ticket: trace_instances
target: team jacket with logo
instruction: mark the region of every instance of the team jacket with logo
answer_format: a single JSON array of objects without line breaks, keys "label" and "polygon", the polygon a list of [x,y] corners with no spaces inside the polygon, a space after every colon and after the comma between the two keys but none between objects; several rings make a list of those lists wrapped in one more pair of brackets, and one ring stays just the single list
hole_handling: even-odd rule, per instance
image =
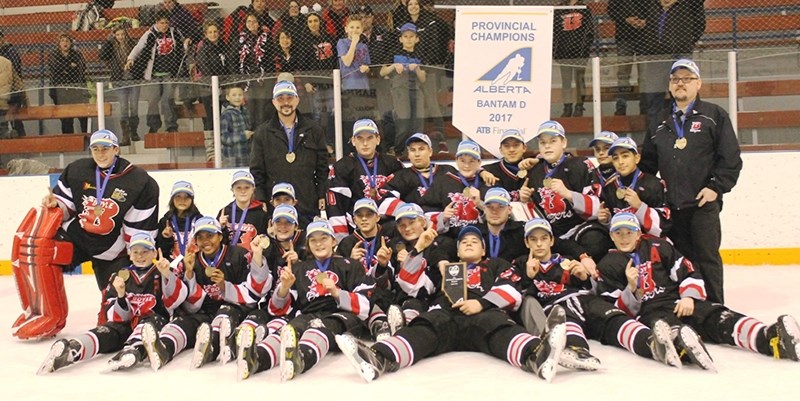
[{"label": "team jacket with logo", "polygon": [[[336,162],[330,169],[328,178],[329,186],[326,211],[329,221],[333,228],[338,240],[349,234],[348,224],[352,221],[351,213],[353,205],[358,199],[370,197],[370,179],[355,155],[351,153]],[[372,199],[379,204],[387,195],[387,183],[393,179],[395,173],[402,169],[403,165],[395,158],[376,153],[377,161],[377,173],[374,179],[377,192],[377,199]],[[372,174],[373,168],[373,160],[365,160],[370,174]]]},{"label": "team jacket with logo", "polygon": [[[470,199],[464,196],[463,192],[466,186],[462,182],[458,173],[448,172],[434,183],[421,200],[422,204],[436,210],[443,211],[450,203],[455,202],[455,207],[456,211],[453,217],[444,223],[450,228],[450,234],[455,237],[460,229],[465,226],[478,224],[480,213],[475,203]],[[478,188],[481,194],[481,198],[485,197],[486,191],[489,189],[483,181],[478,177]],[[429,216],[432,222],[438,224],[439,220],[443,220],[442,213],[434,213]],[[475,182],[473,178],[466,180],[470,185]]]},{"label": "team jacket with logo", "polygon": [[639,264],[633,263],[639,272],[639,287],[642,292],[642,298],[637,297],[630,291],[625,273],[626,266],[632,258],[629,254],[613,250],[608,253],[597,266],[601,277],[598,281],[598,290],[601,296],[609,297],[616,307],[633,316],[644,313],[650,308],[660,308],[666,304],[675,304],[680,298],[690,297],[700,300],[706,300],[706,293],[702,276],[694,268],[691,262],[683,256],[664,239],[642,236],[634,251],[639,258]]},{"label": "team jacket with logo", "polygon": [[[386,216],[393,216],[397,208],[404,203],[415,203],[421,206],[427,212],[434,210],[429,206],[421,204],[423,197],[429,189],[431,183],[430,177],[425,178],[425,182],[430,184],[426,187],[419,175],[418,170],[412,166],[396,172],[393,178],[385,187],[388,191],[387,196],[379,205],[379,214]],[[449,165],[443,165],[431,164],[431,173],[434,183],[442,179],[447,173],[451,173],[455,174],[455,169]]]},{"label": "team jacket with logo", "polygon": [[[242,224],[240,237],[237,244],[247,250],[250,250],[250,241],[257,235],[262,234],[266,235],[269,217],[267,213],[263,209],[263,202],[257,200],[253,200],[248,207],[247,214]],[[222,214],[226,215],[228,219],[228,223],[223,226],[223,240],[226,244],[230,245],[235,234],[235,230],[239,224],[239,219],[241,219],[244,211],[238,207],[234,201],[223,208],[217,216],[218,221]],[[236,221],[233,220],[232,208],[236,207]]]},{"label": "team jacket with logo", "polygon": [[[485,310],[491,308],[498,308],[510,311],[516,311],[521,304],[522,296],[515,284],[515,273],[509,262],[501,259],[484,259],[477,264],[467,264],[467,298],[478,300]],[[445,296],[441,295],[433,304],[445,309],[451,309],[451,304]]]},{"label": "team jacket with logo", "polygon": [[[320,270],[314,260],[308,260],[292,265],[292,271],[296,280],[286,297],[281,299],[278,295],[282,285],[279,281],[269,301],[269,312],[275,316],[285,316],[290,317],[298,314],[319,313],[332,313],[341,310],[351,312],[362,320],[367,320],[370,310],[370,303],[368,299],[374,287],[374,281],[365,274],[363,266],[354,259],[335,256],[330,259],[330,264],[326,272]],[[336,299],[316,280],[317,274],[325,274],[334,281],[339,289],[339,295]]]},{"label": "team jacket with logo", "polygon": [[552,190],[543,186],[543,182],[546,175],[546,168],[554,168],[546,162],[542,161],[528,171],[529,182],[528,186],[534,190],[532,194],[532,202],[528,202],[528,207],[535,209],[536,214],[543,216],[550,222],[555,236],[565,238],[572,237],[579,225],[596,214],[599,207],[598,187],[591,162],[584,158],[575,157],[568,154],[566,160],[554,170],[551,178],[561,179],[566,187],[572,192],[572,204]]},{"label": "team jacket with logo", "polygon": [[133,328],[143,318],[157,314],[168,320],[177,307],[181,305],[187,297],[188,287],[171,271],[168,276],[162,276],[155,265],[141,269],[131,266],[130,276],[125,285],[125,298],[119,298],[116,289],[111,284],[116,276],[113,276],[107,288],[105,289],[108,321],[117,322],[125,322],[130,321]]},{"label": "team jacket with logo", "polygon": [[583,281],[570,274],[570,270],[565,270],[560,264],[567,259],[558,254],[553,254],[548,262],[540,262],[539,270],[533,279],[528,278],[526,265],[530,255],[524,255],[516,259],[513,264],[515,272],[520,280],[516,283],[524,294],[535,297],[542,306],[552,305],[569,298],[590,293],[591,287],[589,280]]},{"label": "team jacket with logo", "polygon": [[600,198],[613,215],[622,212],[629,212],[635,214],[642,228],[644,233],[658,237],[664,236],[664,232],[668,231],[670,227],[670,211],[666,204],[666,187],[663,181],[654,176],[643,172],[639,172],[635,190],[642,202],[641,206],[637,209],[633,208],[624,200],[619,199],[615,193],[620,186],[629,187],[633,180],[633,173],[627,177],[621,177],[616,173],[609,178],[601,189]]},{"label": "team jacket with logo", "polygon": [[260,298],[266,295],[272,287],[273,278],[267,265],[267,258],[263,257],[261,266],[256,265],[252,260],[252,255],[242,247],[222,244],[220,248],[221,255],[216,267],[222,270],[225,277],[223,290],[208,277],[205,272],[206,267],[213,263],[213,259],[197,254],[194,269],[194,276],[190,279],[183,278],[188,287],[188,296],[184,305],[185,309],[192,314],[200,311],[213,315],[224,304],[230,304],[254,307]]},{"label": "team jacket with logo", "polygon": [[[118,158],[103,194],[101,203],[104,211],[97,217],[94,212],[97,194],[95,172],[97,166],[93,159],[87,158],[70,163],[61,175],[53,191],[59,203],[64,205],[66,209],[64,227],[76,247],[101,260],[112,260],[126,253],[126,241],[138,232],[145,232],[155,237],[158,220],[158,207],[159,187],[155,180],[150,177],[146,171],[131,164],[126,159]],[[101,172],[100,177],[102,183],[106,174]]]}]

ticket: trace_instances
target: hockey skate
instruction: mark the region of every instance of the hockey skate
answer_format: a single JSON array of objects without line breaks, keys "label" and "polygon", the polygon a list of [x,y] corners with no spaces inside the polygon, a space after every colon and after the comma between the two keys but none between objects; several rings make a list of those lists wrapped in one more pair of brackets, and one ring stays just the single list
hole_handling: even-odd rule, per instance
[{"label": "hockey skate", "polygon": [[295,376],[301,374],[304,370],[304,364],[302,352],[298,344],[298,338],[296,330],[291,324],[287,324],[281,329],[280,338],[280,350],[279,359],[281,378],[282,381],[292,380]]},{"label": "hockey skate", "polygon": [[386,313],[390,331],[390,335],[394,335],[398,330],[406,325],[405,315],[399,306],[393,304],[389,306],[389,307]]},{"label": "hockey skate", "polygon": [[171,358],[168,351],[159,337],[158,332],[151,323],[144,323],[142,326],[142,341],[146,351],[152,370],[157,371],[169,362]]},{"label": "hockey skate", "polygon": [[252,326],[244,325],[237,330],[236,343],[238,345],[237,354],[237,380],[247,380],[251,375],[257,371],[259,365],[257,357],[257,352],[255,346],[255,331]]},{"label": "hockey skate", "polygon": [[566,346],[559,357],[559,365],[569,369],[575,369],[587,371],[595,371],[600,369],[601,365],[600,360],[592,355],[587,348],[576,346]]},{"label": "hockey skate", "polygon": [[128,369],[134,366],[143,360],[142,350],[136,347],[131,346],[127,346],[112,357],[107,364],[107,372],[111,372],[115,371]]},{"label": "hockey skate", "polygon": [[682,360],[688,359],[689,362],[699,365],[702,369],[717,372],[712,359],[709,354],[699,335],[688,325],[681,325],[678,329],[674,342],[676,348]]},{"label": "hockey skate", "polygon": [[780,315],[776,323],[767,330],[770,347],[773,351],[773,356],[777,359],[789,359],[795,361],[800,361],[800,328],[795,318],[790,315]]},{"label": "hockey skate", "polygon": [[376,342],[383,340],[391,336],[390,326],[387,320],[382,319],[380,320],[375,320],[370,326],[370,330],[372,335]]},{"label": "hockey skate", "polygon": [[671,338],[671,329],[668,323],[659,319],[654,323],[651,336],[649,340],[649,344],[654,360],[661,362],[669,366],[673,366],[679,368],[683,368],[678,354]]},{"label": "hockey skate", "polygon": [[229,362],[235,359],[234,349],[235,345],[235,336],[230,317],[223,317],[220,322],[219,335],[219,351],[220,349],[219,358],[220,362],[224,365]]},{"label": "hockey skate", "polygon": [[385,373],[396,371],[399,367],[396,362],[387,360],[381,355],[348,333],[340,335],[336,335],[335,338],[337,344],[343,354],[364,380],[370,382],[376,379]]},{"label": "hockey skate", "polygon": [[191,368],[196,369],[201,367],[213,359],[213,349],[214,345],[212,339],[212,329],[210,323],[202,323],[197,331],[195,344],[192,357]]},{"label": "hockey skate", "polygon": [[55,342],[52,346],[47,357],[40,367],[37,373],[40,375],[54,372],[54,371],[73,364],[81,352],[82,346],[78,341],[74,340],[61,339]]},{"label": "hockey skate", "polygon": [[556,305],[552,309],[547,318],[546,330],[535,349],[533,354],[528,357],[523,366],[523,370],[534,373],[541,378],[549,382],[555,377],[560,356],[564,349],[566,342],[566,317],[564,309],[560,306]]}]

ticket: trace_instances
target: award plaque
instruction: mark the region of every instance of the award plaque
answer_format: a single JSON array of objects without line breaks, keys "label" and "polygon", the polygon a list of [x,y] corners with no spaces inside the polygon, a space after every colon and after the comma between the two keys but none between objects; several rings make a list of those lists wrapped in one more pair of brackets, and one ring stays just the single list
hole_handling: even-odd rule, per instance
[{"label": "award plaque", "polygon": [[461,300],[467,300],[466,269],[466,263],[462,262],[452,262],[445,265],[442,283],[442,289],[444,294],[453,304]]}]

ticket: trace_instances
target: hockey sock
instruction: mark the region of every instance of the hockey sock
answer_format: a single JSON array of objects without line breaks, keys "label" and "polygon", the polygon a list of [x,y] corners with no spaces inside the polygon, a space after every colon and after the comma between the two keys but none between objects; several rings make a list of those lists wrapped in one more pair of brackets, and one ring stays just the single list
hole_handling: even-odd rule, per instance
[{"label": "hockey sock", "polygon": [[280,348],[280,337],[278,333],[273,333],[268,336],[256,346],[257,356],[259,362],[257,372],[267,370],[273,368],[276,364],[278,360],[278,355]]},{"label": "hockey sock", "polygon": [[304,371],[308,371],[323,358],[328,353],[333,335],[328,329],[324,327],[318,328],[311,328],[305,331],[300,338],[298,344],[302,352],[304,364]]},{"label": "hockey sock", "polygon": [[403,312],[406,322],[407,323],[411,322],[412,320],[418,316],[419,316],[420,312],[414,309],[404,309]]},{"label": "hockey sock", "polygon": [[[77,362],[79,361],[93,358],[98,352],[98,345],[99,345],[97,336],[91,332],[87,332],[70,340],[70,347],[69,351],[72,354],[70,358],[72,362]],[[73,349],[72,345],[76,342],[80,344],[80,349]]]},{"label": "hockey sock", "polygon": [[409,342],[404,337],[396,335],[376,343],[373,345],[373,349],[387,360],[395,362],[399,368],[404,368],[414,364],[414,351]]},{"label": "hockey sock", "polygon": [[567,321],[566,324],[566,335],[567,333],[566,342],[567,346],[580,347],[588,349],[589,346],[582,328],[579,324],[571,321]]},{"label": "hockey sock", "polygon": [[188,339],[186,334],[180,326],[170,323],[164,327],[160,333],[160,339],[167,350],[169,355],[175,356],[186,348],[188,344]]},{"label": "hockey sock", "polygon": [[759,320],[749,317],[742,317],[736,321],[734,325],[732,339],[732,344],[744,349],[746,349],[766,355],[773,356],[767,336],[767,326]]},{"label": "hockey sock", "polygon": [[268,322],[266,326],[268,330],[268,334],[279,333],[282,327],[286,325],[287,324],[286,320],[282,319],[274,319],[269,322]]},{"label": "hockey sock", "polygon": [[[651,334],[651,330],[643,324],[637,321],[620,316],[625,320],[615,335],[615,341],[617,345],[637,355],[648,358],[652,358],[652,352],[647,342]],[[614,344],[613,341],[608,343]]]},{"label": "hockey sock", "polygon": [[[519,333],[513,337],[505,348],[506,361],[513,366],[520,368],[525,364],[525,362],[530,356],[541,341],[538,337],[532,335],[527,333]],[[490,348],[494,348],[495,341],[489,341]],[[497,352],[493,350],[493,355]]]},{"label": "hockey sock", "polygon": [[368,327],[372,328],[374,321],[379,320],[386,321],[386,315],[384,311],[380,309],[377,305],[374,305],[371,310],[370,313],[368,320]]}]

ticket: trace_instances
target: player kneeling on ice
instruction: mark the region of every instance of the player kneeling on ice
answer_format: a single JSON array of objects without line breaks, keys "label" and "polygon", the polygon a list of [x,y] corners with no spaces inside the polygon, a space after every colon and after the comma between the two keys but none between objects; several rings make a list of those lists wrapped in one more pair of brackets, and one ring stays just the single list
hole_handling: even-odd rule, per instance
[{"label": "player kneeling on ice", "polygon": [[[366,381],[371,381],[383,374],[407,367],[424,358],[454,351],[468,351],[481,352],[507,361],[512,365],[533,373],[550,382],[555,375],[558,359],[565,344],[566,329],[564,309],[559,306],[554,307],[548,319],[548,331],[540,338],[527,333],[523,327],[518,325],[508,316],[506,310],[518,309],[522,297],[515,287],[511,277],[514,273],[509,262],[501,259],[485,259],[485,246],[479,229],[473,226],[466,226],[459,231],[457,246],[458,258],[467,265],[464,278],[467,286],[467,299],[460,299],[453,303],[442,292],[432,303],[431,309],[417,317],[391,337],[380,341],[369,347],[349,334],[336,336],[337,343],[344,354]],[[445,277],[444,267],[449,263],[445,261],[440,264],[440,273]]]},{"label": "player kneeling on ice", "polygon": [[106,290],[107,322],[75,338],[58,340],[53,345],[48,356],[39,370],[39,374],[49,373],[79,361],[92,358],[99,353],[108,353],[119,351],[108,363],[108,369],[113,371],[130,368],[147,358],[141,339],[142,326],[146,324],[160,328],[168,322],[171,314],[187,298],[187,286],[171,271],[169,262],[161,253],[156,251],[155,242],[148,233],[137,233],[132,236],[128,246],[130,265],[113,275]]},{"label": "player kneeling on ice", "polygon": [[642,235],[639,223],[635,215],[628,212],[620,212],[611,219],[610,230],[616,249],[611,251],[598,265],[601,277],[599,287],[603,294],[616,299],[616,306],[627,311],[641,322],[649,326],[662,319],[672,326],[672,334],[684,361],[695,363],[704,369],[715,370],[712,360],[700,339],[713,343],[733,345],[777,358],[797,361],[800,353],[800,328],[795,318],[789,315],[779,316],[776,323],[769,326],[753,318],[731,310],[724,305],[707,301],[703,278],[688,259],[683,256],[667,240]]},{"label": "player kneeling on ice", "polygon": [[269,310],[272,315],[285,318],[290,322],[280,330],[280,334],[270,334],[257,345],[242,348],[238,374],[240,379],[245,379],[255,373],[280,365],[282,380],[290,380],[314,367],[329,351],[335,335],[354,330],[365,329],[364,324],[370,311],[368,296],[375,286],[372,278],[366,275],[363,266],[354,259],[334,256],[335,237],[333,229],[329,222],[321,220],[310,223],[306,231],[308,250],[313,255],[313,259],[290,264],[280,272],[280,280],[269,302]]},{"label": "player kneeling on ice", "polygon": [[183,260],[185,271],[183,279],[188,288],[188,296],[182,307],[186,313],[169,323],[159,332],[154,325],[145,324],[142,330],[142,339],[153,370],[158,370],[185,348],[194,347],[191,368],[197,368],[216,359],[221,349],[233,341],[234,336],[232,330],[248,312],[255,308],[259,299],[268,293],[272,286],[272,277],[263,252],[271,243],[264,235],[256,235],[250,243],[250,253],[242,247],[223,244],[222,230],[218,221],[209,215],[195,221],[194,240],[199,251],[189,250]]},{"label": "player kneeling on ice", "polygon": [[624,348],[637,355],[661,361],[668,365],[680,367],[681,363],[670,336],[670,325],[660,320],[655,322],[652,330],[627,316],[624,312],[600,297],[593,294],[589,270],[579,262],[551,252],[554,239],[551,226],[547,220],[535,217],[525,224],[525,243],[530,251],[529,255],[521,256],[514,261],[515,277],[521,278],[516,286],[538,301],[546,312],[558,304],[566,310],[566,346],[559,359],[559,365],[568,368],[594,371],[600,367],[600,361],[589,353],[587,337],[608,344]]}]

